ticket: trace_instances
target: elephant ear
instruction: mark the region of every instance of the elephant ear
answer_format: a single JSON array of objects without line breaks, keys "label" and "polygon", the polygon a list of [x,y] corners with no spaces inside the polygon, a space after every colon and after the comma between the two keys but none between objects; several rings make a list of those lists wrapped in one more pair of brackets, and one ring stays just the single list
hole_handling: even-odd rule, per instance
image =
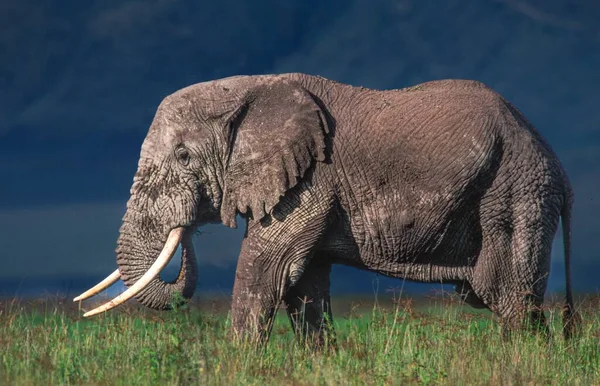
[{"label": "elephant ear", "polygon": [[221,217],[224,224],[233,228],[237,226],[235,219],[237,211],[258,220],[269,214],[285,192],[297,185],[314,161],[322,161],[326,159],[325,136],[329,131],[324,113],[309,93],[297,83],[287,79],[273,78],[262,81],[250,89],[243,99],[242,107],[230,122],[230,151],[225,174],[225,186],[221,210]]}]

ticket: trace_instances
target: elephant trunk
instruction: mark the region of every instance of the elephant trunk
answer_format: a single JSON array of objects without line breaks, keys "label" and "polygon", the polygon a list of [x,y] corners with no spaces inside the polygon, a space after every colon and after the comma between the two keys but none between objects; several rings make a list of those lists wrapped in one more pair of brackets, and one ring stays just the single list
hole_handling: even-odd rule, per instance
[{"label": "elephant trunk", "polygon": [[181,267],[177,278],[171,282],[164,282],[158,274],[146,285],[135,294],[135,298],[144,305],[154,309],[166,310],[178,305],[192,297],[194,293],[197,281],[198,273],[192,237],[193,230],[189,229],[177,228],[172,231],[153,235],[139,235],[135,230],[143,229],[136,225],[128,222],[128,215],[126,214],[118,241],[117,254],[117,262],[122,279],[129,289],[137,282],[151,269],[158,258],[167,248],[167,244],[172,244],[171,255],[166,257],[165,266],[168,261],[178,244],[172,235],[174,230],[179,230],[182,250],[181,259]]}]

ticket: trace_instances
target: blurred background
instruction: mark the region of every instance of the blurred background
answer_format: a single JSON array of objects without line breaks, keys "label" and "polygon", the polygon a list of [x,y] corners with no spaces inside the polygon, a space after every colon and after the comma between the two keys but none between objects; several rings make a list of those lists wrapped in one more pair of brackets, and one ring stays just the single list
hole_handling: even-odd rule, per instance
[{"label": "blurred background", "polygon": [[[66,0],[3,0],[0,4],[0,296],[23,296],[74,293],[88,288],[116,268],[114,248],[141,145],[160,99],[185,85],[234,75],[298,72],[320,75],[350,84],[374,88],[399,88],[430,80],[446,78],[467,78],[483,81],[513,102],[550,142],[569,172],[576,194],[573,235],[573,286],[578,293],[600,291],[600,197],[600,2],[589,0],[441,0],[287,0],[218,1],[164,0],[109,0],[94,2]],[[199,292],[230,294],[243,228],[232,230],[219,225],[203,228],[195,240],[200,268]],[[403,282],[343,267],[336,267],[332,278],[333,294],[383,292],[389,287],[401,287]],[[564,290],[562,243],[558,236],[553,251],[549,291]],[[404,288],[417,292],[430,291],[441,286],[404,284]],[[178,261],[165,276],[175,276]]]}]

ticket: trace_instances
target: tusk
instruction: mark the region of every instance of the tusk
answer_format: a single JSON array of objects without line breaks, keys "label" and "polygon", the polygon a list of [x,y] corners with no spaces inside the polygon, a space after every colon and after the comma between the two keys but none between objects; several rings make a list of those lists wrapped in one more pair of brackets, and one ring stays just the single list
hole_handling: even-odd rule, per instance
[{"label": "tusk", "polygon": [[117,269],[98,284],[73,299],[74,302],[81,301],[91,297],[101,292],[116,282],[120,279],[120,274],[119,269]]},{"label": "tusk", "polygon": [[120,305],[136,295],[160,273],[172,258],[181,240],[185,230],[183,227],[172,229],[159,256],[153,264],[143,276],[138,281],[117,297],[101,306],[86,313],[82,316],[87,317],[92,316],[109,310]]}]

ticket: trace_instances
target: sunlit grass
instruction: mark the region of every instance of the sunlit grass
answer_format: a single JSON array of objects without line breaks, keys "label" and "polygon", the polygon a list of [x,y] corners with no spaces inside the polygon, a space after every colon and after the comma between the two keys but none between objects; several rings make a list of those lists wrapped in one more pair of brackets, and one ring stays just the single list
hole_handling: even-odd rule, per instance
[{"label": "sunlit grass", "polygon": [[38,301],[30,304],[12,301],[0,304],[0,384],[15,385],[78,384],[225,384],[489,384],[567,384],[600,385],[600,310],[592,306],[583,311],[584,322],[581,339],[568,345],[562,340],[558,308],[548,311],[554,338],[549,342],[528,334],[515,335],[511,343],[503,342],[499,325],[486,313],[474,313],[468,308],[439,303],[416,307],[405,301],[393,307],[364,308],[358,312],[341,312],[336,317],[338,348],[335,352],[315,352],[303,349],[293,336],[285,314],[278,315],[267,349],[258,353],[250,347],[236,344],[231,338],[228,315],[193,306],[170,312],[152,312],[139,307],[129,306],[92,319],[82,319],[76,307],[48,301]]}]

